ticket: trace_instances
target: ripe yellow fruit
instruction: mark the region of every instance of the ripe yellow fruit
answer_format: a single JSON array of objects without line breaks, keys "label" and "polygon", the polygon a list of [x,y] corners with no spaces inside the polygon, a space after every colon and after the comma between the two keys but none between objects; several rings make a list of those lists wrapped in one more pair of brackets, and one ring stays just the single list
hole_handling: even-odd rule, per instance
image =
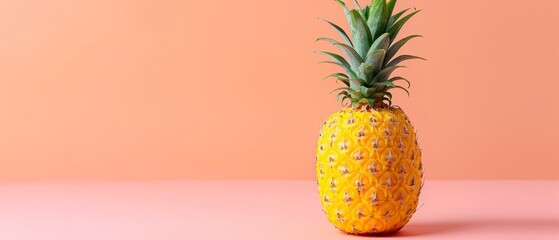
[{"label": "ripe yellow fruit", "polygon": [[360,105],[356,107],[348,107],[331,115],[322,127],[317,149],[317,163],[316,167],[320,196],[323,208],[330,222],[337,228],[347,233],[358,234],[391,233],[400,230],[410,219],[417,208],[419,195],[422,185],[422,173],[421,152],[416,139],[416,133],[410,121],[403,111],[397,107],[389,107],[374,109],[366,105]]}]

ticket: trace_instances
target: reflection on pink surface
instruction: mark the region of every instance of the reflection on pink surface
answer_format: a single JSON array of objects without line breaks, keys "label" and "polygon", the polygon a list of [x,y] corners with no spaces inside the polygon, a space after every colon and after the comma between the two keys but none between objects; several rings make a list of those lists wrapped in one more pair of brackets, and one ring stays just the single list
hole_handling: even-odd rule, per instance
[{"label": "reflection on pink surface", "polygon": [[[308,239],[365,239],[372,236],[357,236],[347,235],[336,230],[329,224],[321,211],[320,204],[316,195],[316,184],[312,181],[164,181],[160,182],[78,182],[0,183],[0,239],[39,239],[43,240],[58,239],[117,239],[121,240],[136,239],[172,240],[177,239]],[[559,181],[427,181],[421,200],[424,204],[411,221],[401,232],[374,238],[417,239],[559,239]]]}]

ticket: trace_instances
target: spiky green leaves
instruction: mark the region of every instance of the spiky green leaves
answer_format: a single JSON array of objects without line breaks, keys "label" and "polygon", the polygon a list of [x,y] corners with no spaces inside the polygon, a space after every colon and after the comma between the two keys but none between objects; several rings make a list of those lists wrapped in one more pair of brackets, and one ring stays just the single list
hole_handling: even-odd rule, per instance
[{"label": "spiky green leaves", "polygon": [[384,33],[374,41],[369,51],[369,52],[373,52],[373,51],[382,49],[383,50],[388,51],[390,44],[390,37],[389,33]]},{"label": "spiky green leaves", "polygon": [[338,47],[346,56],[349,60],[350,64],[354,70],[355,72],[355,68],[354,67],[359,65],[364,61],[358,53],[351,47],[345,44],[339,43],[334,43],[334,45]]},{"label": "spiky green leaves", "polygon": [[421,57],[410,55],[402,55],[400,56],[399,56],[393,60],[389,62],[386,66],[387,68],[389,67],[393,67],[402,62],[408,60],[417,59],[426,60],[426,59]]},{"label": "spiky green leaves", "polygon": [[[377,49],[379,50],[374,50],[371,54],[367,56],[367,58],[365,62],[368,66],[371,66],[373,70],[373,74],[376,74],[380,72],[383,68],[386,51],[383,49]],[[375,76],[371,76],[369,77],[373,77]]]},{"label": "spiky green leaves", "polygon": [[350,10],[350,28],[353,42],[355,50],[360,56],[365,57],[371,45],[372,41],[371,31],[370,30],[362,16],[361,16],[357,10]]},{"label": "spiky green leaves", "polygon": [[[375,72],[374,73],[375,69],[374,66],[371,65],[367,63],[361,63],[361,64],[358,69],[358,76],[362,79],[370,79],[374,76]],[[368,81],[364,80],[367,82],[370,82]]]},{"label": "spiky green leaves", "polygon": [[421,37],[423,37],[420,35],[412,35],[402,39],[391,45],[387,52],[386,59],[386,61],[390,61],[403,46],[410,40],[414,38]]},{"label": "spiky green leaves", "polygon": [[[424,59],[416,56],[408,55],[396,56],[397,52],[410,40],[421,36],[415,35],[404,38],[398,41],[394,41],[402,28],[419,10],[405,15],[409,9],[393,14],[397,0],[372,0],[371,4],[363,7],[355,0],[356,9],[349,9],[342,0],[334,0],[342,6],[350,28],[350,36],[337,24],[324,20],[338,32],[343,39],[342,43],[330,38],[320,38],[316,40],[330,42],[344,53],[345,58],[335,53],[320,51],[315,53],[328,56],[334,60],[323,62],[334,64],[343,68],[346,73],[335,73],[328,76],[344,83],[347,87],[339,88],[332,92],[340,91],[337,98],[343,101],[349,99],[353,105],[364,103],[380,106],[387,103],[391,105],[392,95],[389,91],[396,88],[406,90],[410,85],[409,81],[401,77],[390,77],[395,70],[405,67],[399,65],[404,61],[414,59]],[[406,88],[396,84],[402,81],[408,84]]]},{"label": "spiky green leaves", "polygon": [[387,24],[386,31],[388,31],[400,17],[408,11],[411,9],[409,8],[407,8],[395,14],[390,17]]},{"label": "spiky green leaves", "polygon": [[356,73],[353,71],[351,66],[344,58],[337,54],[329,52],[321,51],[317,51],[316,54],[320,54],[328,56],[337,62],[334,63],[339,63],[346,71],[351,77],[357,77]]},{"label": "spiky green leaves", "polygon": [[395,70],[401,68],[405,68],[405,66],[394,66],[392,67],[387,67],[381,70],[375,77],[374,82],[381,82],[386,81]]},{"label": "spiky green leaves", "polygon": [[326,79],[330,78],[334,78],[337,80],[335,81],[340,81],[344,83],[347,86],[349,86],[349,78],[346,74],[342,73],[333,73],[323,78],[323,80]]},{"label": "spiky green leaves", "polygon": [[349,13],[350,11],[346,4],[341,0],[334,0],[337,2],[341,5],[343,9],[346,16],[348,23],[350,20],[350,16],[349,18],[350,14]]},{"label": "spiky green leaves", "polygon": [[389,0],[387,4],[386,11],[387,14],[386,14],[387,19],[391,19],[389,18],[391,17],[396,4],[397,0]]},{"label": "spiky green leaves", "polygon": [[322,19],[320,19],[326,22],[334,28],[342,37],[347,45],[353,46],[352,42],[351,42],[350,38],[347,34],[342,28],[335,24],[329,21]]},{"label": "spiky green leaves", "polygon": [[329,38],[319,38],[315,41],[326,41],[331,43],[339,48],[346,56],[349,61],[351,67],[355,72],[355,67],[362,63],[364,61],[363,60],[359,55],[352,47],[345,44],[339,43],[337,40]]},{"label": "spiky green leaves", "polygon": [[372,6],[370,9],[369,17],[367,20],[367,24],[373,36],[373,39],[375,39],[385,32],[386,24],[388,19],[387,18],[387,14],[388,14],[385,0],[377,0],[375,1],[374,1]]},{"label": "spiky green leaves", "polygon": [[405,23],[415,15],[422,10],[417,10],[399,20],[392,25],[390,27],[387,31],[389,33],[390,33],[392,41],[394,40]]}]

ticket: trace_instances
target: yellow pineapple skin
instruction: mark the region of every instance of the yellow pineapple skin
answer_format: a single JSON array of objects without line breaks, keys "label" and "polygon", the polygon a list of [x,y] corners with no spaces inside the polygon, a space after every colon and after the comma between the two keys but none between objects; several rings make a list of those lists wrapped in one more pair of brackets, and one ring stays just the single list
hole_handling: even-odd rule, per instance
[{"label": "yellow pineapple skin", "polygon": [[421,152],[417,142],[416,132],[405,113],[399,107],[391,107],[376,109],[364,106],[346,108],[329,116],[321,130],[317,148],[317,163],[316,167],[319,191],[323,209],[329,221],[337,228],[345,232],[353,234],[378,234],[395,232],[404,227],[416,210],[422,184],[422,173]]}]

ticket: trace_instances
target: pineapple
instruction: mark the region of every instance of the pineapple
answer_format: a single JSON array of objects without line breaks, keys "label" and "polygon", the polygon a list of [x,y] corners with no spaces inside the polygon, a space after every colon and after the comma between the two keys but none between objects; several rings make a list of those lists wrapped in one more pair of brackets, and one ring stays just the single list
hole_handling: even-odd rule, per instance
[{"label": "pineapple", "polygon": [[[341,82],[346,86],[336,89],[344,109],[328,117],[321,130],[317,148],[317,163],[316,168],[321,202],[328,219],[336,228],[351,234],[375,234],[395,232],[403,228],[416,210],[423,181],[423,169],[421,159],[421,153],[414,128],[409,119],[401,108],[392,105],[392,89],[403,89],[407,94],[411,82],[401,77],[390,77],[395,70],[402,67],[400,63],[407,60],[424,58],[408,55],[395,56],[403,45],[410,40],[422,36],[412,35],[395,41],[402,26],[420,10],[407,10],[392,14],[397,0],[373,0],[370,5],[362,7],[355,1],[356,9],[350,10],[342,0],[335,0],[343,7],[351,30],[349,36],[340,26],[325,20],[342,36],[342,42],[329,38],[318,38],[317,41],[325,41],[333,44],[343,52],[345,58],[335,53],[320,51],[314,53],[326,55],[334,60],[325,62],[342,67],[343,72],[328,75]],[[397,84],[401,82],[407,83],[405,87]]]}]

